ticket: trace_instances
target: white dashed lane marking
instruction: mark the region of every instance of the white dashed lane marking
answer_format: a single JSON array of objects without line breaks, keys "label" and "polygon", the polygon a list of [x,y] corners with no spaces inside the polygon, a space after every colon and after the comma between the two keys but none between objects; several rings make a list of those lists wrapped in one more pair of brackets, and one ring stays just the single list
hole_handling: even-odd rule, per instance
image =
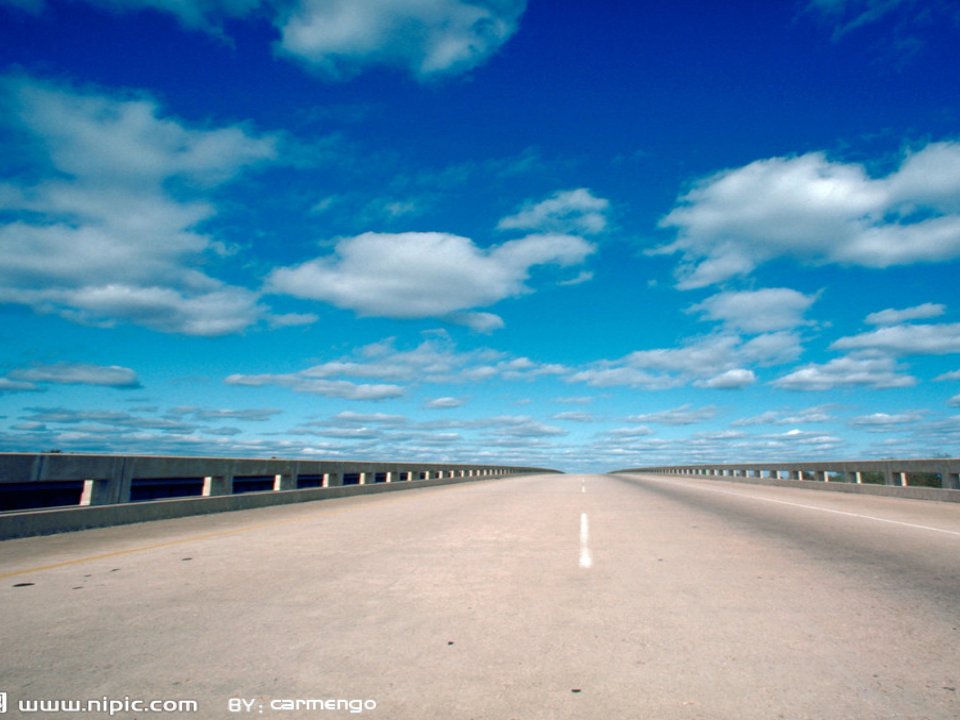
[{"label": "white dashed lane marking", "polygon": [[581,513],[580,520],[580,549],[579,564],[581,568],[590,568],[592,565],[592,558],[589,546],[589,521],[587,513]]}]

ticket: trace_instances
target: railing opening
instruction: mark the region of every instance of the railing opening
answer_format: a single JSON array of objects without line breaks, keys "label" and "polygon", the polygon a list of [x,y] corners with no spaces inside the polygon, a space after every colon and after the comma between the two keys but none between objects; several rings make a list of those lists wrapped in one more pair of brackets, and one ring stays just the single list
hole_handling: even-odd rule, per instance
[{"label": "railing opening", "polygon": [[274,476],[235,476],[233,479],[233,494],[239,494],[252,492],[273,491],[275,480]]},{"label": "railing opening", "polygon": [[84,486],[84,481],[46,481],[44,482],[9,483],[0,484],[0,511],[5,511],[64,506],[79,505]]},{"label": "railing opening", "polygon": [[186,478],[176,477],[178,478],[151,478],[147,479],[135,478],[131,481],[130,502],[136,502],[178,497],[202,496],[204,484],[204,477]]},{"label": "railing opening", "polygon": [[323,475],[299,475],[297,479],[297,489],[316,488],[323,487]]}]

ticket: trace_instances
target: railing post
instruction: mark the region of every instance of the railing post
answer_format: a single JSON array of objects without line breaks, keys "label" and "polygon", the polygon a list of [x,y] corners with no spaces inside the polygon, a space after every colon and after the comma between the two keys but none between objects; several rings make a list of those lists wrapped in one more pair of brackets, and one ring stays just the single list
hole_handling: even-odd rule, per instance
[{"label": "railing post", "polygon": [[83,506],[113,504],[117,503],[116,485],[115,481],[108,479],[85,479],[83,488],[79,504]]},{"label": "railing post", "polygon": [[274,491],[288,490],[297,489],[297,475],[294,473],[283,473],[274,475]]},{"label": "railing post", "polygon": [[79,505],[102,505],[128,503],[130,499],[133,471],[133,459],[119,458],[113,464],[113,475],[108,478],[101,478],[85,479]]},{"label": "railing post", "polygon": [[947,468],[942,474],[942,478],[941,483],[943,488],[950,489],[960,489],[960,473],[952,472]]},{"label": "railing post", "polygon": [[205,476],[204,479],[202,495],[205,497],[212,497],[233,494],[233,474],[218,476]]}]

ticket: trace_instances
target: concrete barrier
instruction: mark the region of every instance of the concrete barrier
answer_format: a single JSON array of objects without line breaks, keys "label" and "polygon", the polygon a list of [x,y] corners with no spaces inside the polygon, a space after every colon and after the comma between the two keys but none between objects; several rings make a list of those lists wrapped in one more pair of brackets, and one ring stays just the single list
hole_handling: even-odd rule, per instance
[{"label": "concrete barrier", "polygon": [[154,520],[348,496],[555,471],[542,468],[509,466],[262,459],[62,454],[58,453],[28,454],[0,453],[0,540]]},{"label": "concrete barrier", "polygon": [[762,485],[771,485],[938,501],[960,502],[960,459],[953,458],[931,459],[887,459],[883,460],[807,462],[681,465],[635,468],[615,471],[611,474],[624,474],[639,473],[703,478]]}]

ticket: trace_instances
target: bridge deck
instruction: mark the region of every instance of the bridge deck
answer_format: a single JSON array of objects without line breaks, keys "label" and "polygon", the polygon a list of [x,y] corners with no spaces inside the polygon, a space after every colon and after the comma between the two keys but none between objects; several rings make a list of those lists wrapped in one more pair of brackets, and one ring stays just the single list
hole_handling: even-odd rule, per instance
[{"label": "bridge deck", "polygon": [[287,712],[276,701],[319,698],[374,700],[378,707],[362,714],[392,720],[439,718],[757,719],[784,718],[960,718],[960,506],[686,479],[545,475],[102,529],[0,543],[0,677],[11,707],[23,698],[197,699],[200,717],[234,717],[244,698],[258,717],[349,717],[348,709]]}]

